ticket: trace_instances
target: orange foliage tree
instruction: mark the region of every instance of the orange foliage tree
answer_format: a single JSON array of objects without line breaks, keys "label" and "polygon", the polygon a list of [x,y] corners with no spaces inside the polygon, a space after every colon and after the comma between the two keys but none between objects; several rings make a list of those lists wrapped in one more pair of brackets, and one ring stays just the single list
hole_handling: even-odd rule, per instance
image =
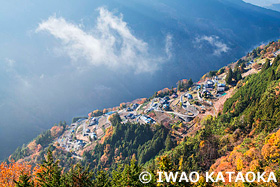
[{"label": "orange foliage tree", "polygon": [[0,165],[0,187],[11,187],[15,186],[14,180],[18,180],[20,175],[24,174],[29,175],[31,175],[31,165],[30,165],[23,163],[17,163],[13,161],[11,163],[7,164],[6,162],[2,162]]},{"label": "orange foliage tree", "polygon": [[51,136],[53,137],[57,137],[62,133],[63,129],[63,127],[61,126],[53,126],[51,129]]}]

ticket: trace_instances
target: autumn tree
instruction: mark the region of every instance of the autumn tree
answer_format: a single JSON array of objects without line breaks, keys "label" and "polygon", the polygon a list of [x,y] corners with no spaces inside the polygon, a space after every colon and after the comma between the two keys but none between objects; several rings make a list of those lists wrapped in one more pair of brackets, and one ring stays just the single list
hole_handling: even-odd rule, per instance
[{"label": "autumn tree", "polygon": [[28,165],[24,163],[17,163],[13,161],[10,162],[12,163],[7,164],[6,162],[2,162],[0,165],[0,187],[5,187],[14,186],[14,181],[18,181],[21,174],[24,174],[29,175],[31,172],[31,165]]},{"label": "autumn tree", "polygon": [[109,121],[114,125],[120,123],[122,121],[119,114],[118,113],[114,113],[116,114],[111,114],[113,115],[109,116]]},{"label": "autumn tree", "polygon": [[96,110],[92,112],[92,117],[97,117],[103,114],[103,111],[99,110]]},{"label": "autumn tree", "polygon": [[162,156],[157,158],[158,168],[160,171],[170,171],[174,170],[173,165],[171,159],[167,156]]},{"label": "autumn tree", "polygon": [[106,114],[108,111],[108,109],[104,108],[103,110],[103,114]]},{"label": "autumn tree", "polygon": [[126,103],[121,103],[119,107],[121,108],[119,109],[123,109],[127,107]]}]

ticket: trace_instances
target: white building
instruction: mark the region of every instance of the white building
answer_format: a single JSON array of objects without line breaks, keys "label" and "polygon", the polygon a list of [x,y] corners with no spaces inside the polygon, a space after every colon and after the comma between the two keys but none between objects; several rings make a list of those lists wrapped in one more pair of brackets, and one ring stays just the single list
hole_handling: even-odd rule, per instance
[{"label": "white building", "polygon": [[226,87],[224,84],[218,84],[217,91],[218,92],[224,92]]}]

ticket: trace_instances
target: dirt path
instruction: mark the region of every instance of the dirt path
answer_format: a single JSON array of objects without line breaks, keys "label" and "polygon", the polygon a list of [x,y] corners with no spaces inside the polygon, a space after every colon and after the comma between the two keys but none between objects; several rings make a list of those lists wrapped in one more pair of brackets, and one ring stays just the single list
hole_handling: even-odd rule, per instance
[{"label": "dirt path", "polygon": [[259,72],[255,69],[253,68],[248,71],[242,74],[242,76],[243,78],[248,76],[248,75],[257,73]]},{"label": "dirt path", "polygon": [[224,93],[228,93],[227,94],[219,98],[219,100],[214,103],[213,102],[214,107],[216,110],[216,117],[217,115],[217,114],[223,110],[224,103],[225,103],[228,98],[230,98],[233,94],[235,89],[233,88],[231,88],[231,89]]}]

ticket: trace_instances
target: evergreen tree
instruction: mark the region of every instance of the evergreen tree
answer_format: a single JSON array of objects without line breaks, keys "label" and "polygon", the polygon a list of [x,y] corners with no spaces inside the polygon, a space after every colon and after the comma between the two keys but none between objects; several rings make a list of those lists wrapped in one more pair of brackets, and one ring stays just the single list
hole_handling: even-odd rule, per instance
[{"label": "evergreen tree", "polygon": [[236,82],[237,82],[242,79],[242,76],[240,71],[237,71],[236,73],[236,77],[235,78]]},{"label": "evergreen tree", "polygon": [[112,171],[112,178],[111,185],[114,186],[120,186],[120,185],[122,182],[122,165],[119,165],[117,169]]},{"label": "evergreen tree", "polygon": [[69,187],[83,187],[85,186],[90,187],[94,186],[92,182],[93,178],[93,173],[89,168],[89,166],[85,167],[87,168],[82,167],[80,163],[78,163],[78,164],[72,167],[64,176],[63,182],[62,186]]},{"label": "evergreen tree", "polygon": [[244,60],[240,59],[237,61],[237,66],[238,66],[244,62]]},{"label": "evergreen tree", "polygon": [[270,60],[268,59],[266,59],[266,61],[263,66],[262,69],[262,71],[264,71],[270,67]]},{"label": "evergreen tree", "polygon": [[111,183],[109,176],[109,175],[106,171],[102,170],[99,170],[95,176],[95,180],[93,181],[94,187],[110,187],[112,186]]},{"label": "evergreen tree", "polygon": [[240,67],[241,74],[242,73],[246,72],[245,71],[246,66],[245,63],[242,63]]},{"label": "evergreen tree", "polygon": [[278,67],[278,66],[280,63],[280,55],[276,55],[278,56],[273,60],[272,66],[274,67]]},{"label": "evergreen tree", "polygon": [[31,176],[28,175],[22,172],[20,176],[18,181],[14,181],[16,185],[16,187],[33,187],[34,185],[33,181],[31,180]]},{"label": "evergreen tree", "polygon": [[179,81],[177,87],[177,91],[181,91],[182,89],[182,85],[181,81]]},{"label": "evergreen tree", "polygon": [[240,66],[236,66],[233,73],[233,77],[232,78],[237,82],[242,79],[241,72],[242,74],[242,72],[241,68],[242,70],[241,66],[239,67]]},{"label": "evergreen tree", "polygon": [[251,54],[252,54],[252,57],[255,58],[257,57],[257,53],[256,49],[254,49]]},{"label": "evergreen tree", "polygon": [[173,148],[173,142],[172,142],[170,134],[168,134],[166,139],[165,142],[165,148],[167,151]]},{"label": "evergreen tree", "polygon": [[122,121],[119,114],[117,113],[116,112],[110,120],[113,126],[117,125],[118,124]]},{"label": "evergreen tree", "polygon": [[42,172],[39,172],[37,175],[38,181],[40,186],[45,187],[59,187],[61,184],[61,169],[58,164],[60,162],[58,161],[54,161],[51,150],[49,148],[48,150],[46,160],[43,161],[43,164],[41,164]]},{"label": "evergreen tree", "polygon": [[141,172],[141,167],[140,167],[136,164],[136,160],[134,159],[132,159],[130,164],[126,165],[122,173],[122,180],[123,182],[121,186],[144,186],[144,184],[139,180],[139,176]]},{"label": "evergreen tree", "polygon": [[231,68],[230,67],[227,75],[225,79],[225,80],[227,84],[231,84],[232,83],[233,73]]},{"label": "evergreen tree", "polygon": [[276,77],[274,69],[273,69],[271,73],[269,78],[269,82],[270,82],[277,79],[276,78]]},{"label": "evergreen tree", "polygon": [[224,73],[225,72],[225,68],[224,67],[220,69],[219,69],[217,73],[219,74],[219,75]]},{"label": "evergreen tree", "polygon": [[191,78],[190,77],[188,84],[189,82],[189,86],[190,88],[193,84],[193,82]]}]

